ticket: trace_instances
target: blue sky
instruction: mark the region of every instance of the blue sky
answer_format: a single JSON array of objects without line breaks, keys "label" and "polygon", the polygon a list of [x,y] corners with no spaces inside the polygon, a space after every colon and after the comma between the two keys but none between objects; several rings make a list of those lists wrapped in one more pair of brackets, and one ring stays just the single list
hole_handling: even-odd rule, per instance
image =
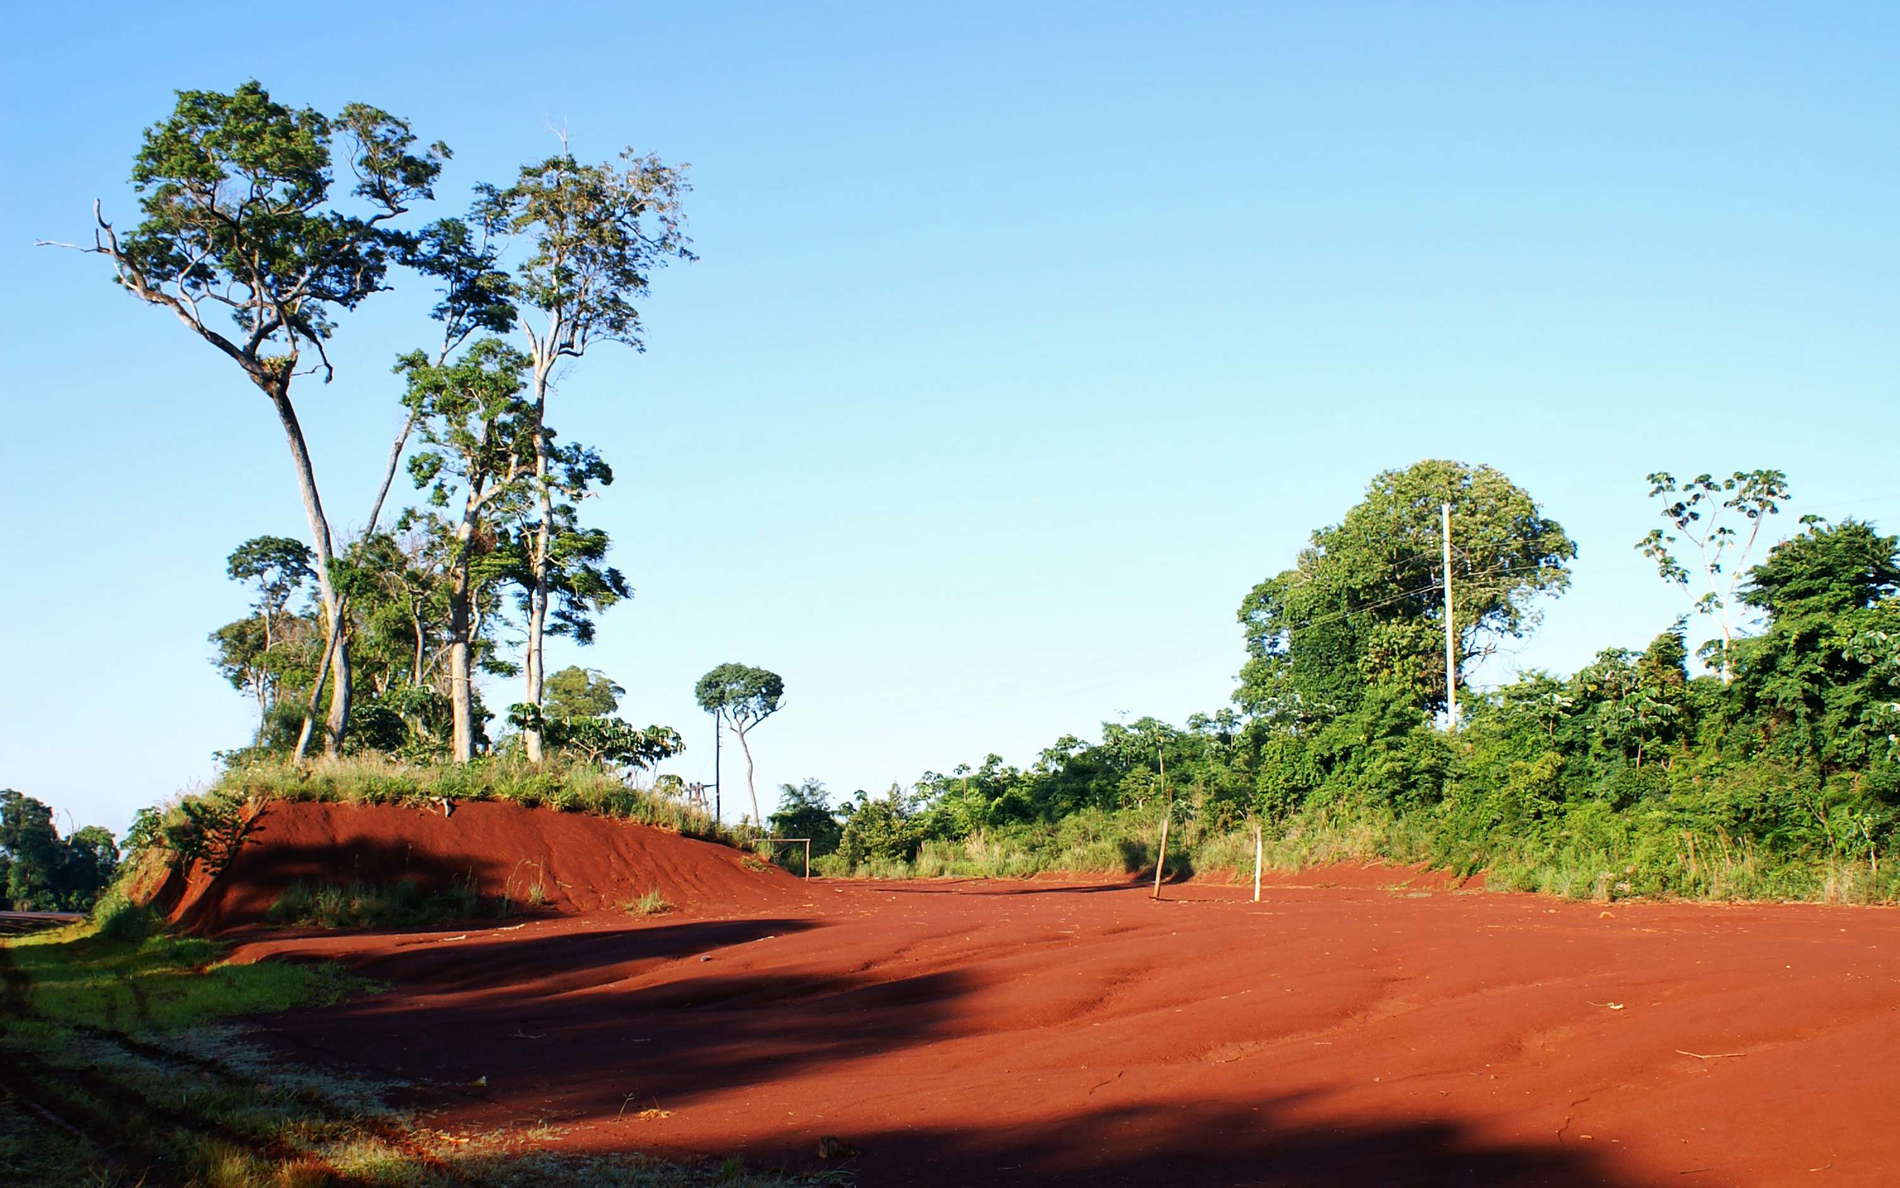
[{"label": "blue sky", "polygon": [[[1776,466],[1788,471],[1801,510],[1900,527],[1900,476],[1893,471],[1900,265],[1900,10],[1887,5],[1383,4],[1233,5],[568,5],[527,17],[517,5],[400,5],[334,4],[320,14],[201,3],[189,21],[150,5],[17,12],[4,53],[0,438],[0,782],[57,805],[72,822],[109,824],[214,774],[210,751],[244,740],[250,708],[209,666],[205,633],[244,612],[245,593],[222,577],[224,554],[247,536],[305,533],[281,437],[263,400],[175,323],[113,291],[100,260],[31,243],[85,237],[91,199],[129,221],[129,157],[180,87],[226,89],[254,75],[281,99],[331,110],[358,99],[395,111],[457,152],[440,189],[444,212],[461,209],[469,186],[552,151],[558,126],[586,158],[633,146],[692,164],[691,228],[702,261],[662,274],[646,307],[649,353],[600,349],[561,377],[556,422],[605,451],[621,479],[594,508],[639,596],[604,619],[597,647],[555,657],[604,669],[628,688],[627,716],[682,727],[691,748],[671,769],[710,776],[710,734],[689,693],[700,672],[735,659],[783,673],[788,707],[754,735],[762,788],[813,775],[844,794],[997,752],[1023,762],[1058,735],[1149,712],[1172,720],[1225,704],[1242,651],[1233,611],[1251,584],[1287,566],[1310,529],[1338,519],[1377,471],[1434,456],[1495,464],[1530,491],[1582,546],[1573,585],[1535,638],[1491,667],[1573,669],[1606,645],[1641,645],[1686,605],[1630,547],[1653,523],[1643,475]],[[342,527],[359,526],[398,414],[392,356],[430,340],[426,290],[413,282],[343,322],[337,382],[300,398],[327,504]]]}]

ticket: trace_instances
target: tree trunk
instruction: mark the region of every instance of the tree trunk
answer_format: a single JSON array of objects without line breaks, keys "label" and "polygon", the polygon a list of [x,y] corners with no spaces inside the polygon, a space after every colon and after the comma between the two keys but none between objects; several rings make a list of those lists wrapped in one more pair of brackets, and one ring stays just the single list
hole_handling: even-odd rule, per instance
[{"label": "tree trunk", "polygon": [[[540,515],[534,541],[524,670],[526,702],[537,710],[542,705],[544,681],[544,638],[549,595],[548,571],[551,546],[553,505],[549,487],[547,438],[545,428],[545,408],[549,379],[554,360],[551,351],[537,343],[534,377],[534,408],[535,482]],[[532,723],[522,733],[528,761],[539,765],[544,759],[543,737],[538,727]]]},{"label": "tree trunk", "polygon": [[450,672],[450,696],[452,712],[452,759],[457,765],[472,762],[473,750],[470,670],[470,645],[465,633],[451,641],[449,652]]},{"label": "tree trunk", "polygon": [[472,484],[458,528],[451,578],[449,638],[450,694],[452,714],[452,760],[458,764],[467,764],[473,759],[470,605],[471,600],[469,551],[477,508],[476,493]]},{"label": "tree trunk", "polygon": [[745,730],[735,727],[747,764],[747,782],[752,808],[753,822],[755,826],[763,830],[763,820],[759,810],[754,779],[754,763],[750,753]]},{"label": "tree trunk", "polygon": [[[347,612],[347,599],[339,599],[333,609],[326,596],[325,607],[330,619],[323,656],[293,756],[299,762],[306,754],[325,679],[331,670],[333,658],[341,648],[344,652],[340,668],[343,678],[342,706],[340,716],[333,699],[331,721],[347,724],[349,664],[344,634]],[[392,483],[403,449],[415,423],[414,414],[407,418],[392,447],[384,476],[364,530],[366,536],[374,533],[381,509]],[[282,417],[286,417],[286,431],[291,436],[293,456],[301,459],[300,477],[309,472],[309,459],[294,412],[290,407],[286,390],[282,397],[271,395]],[[307,513],[314,503],[319,518],[323,515],[312,477],[305,499]],[[333,755],[342,738],[340,731],[333,728],[325,750]],[[320,553],[329,549],[328,525],[325,518]],[[321,589],[327,581],[327,565],[320,560],[319,579]]]},{"label": "tree trunk", "polygon": [[[350,702],[350,673],[347,633],[342,617],[343,610],[329,570],[334,556],[330,527],[322,506],[305,438],[288,392],[288,371],[268,393],[285,431],[317,559],[316,572],[320,597],[335,642],[328,667],[334,678],[325,743],[326,754],[335,755],[340,747],[347,724]],[[300,759],[310,731],[308,721],[297,752]],[[320,690],[323,677],[321,669],[317,681]]]},{"label": "tree trunk", "polygon": [[412,602],[412,619],[415,641],[412,663],[412,687],[421,688],[424,682],[426,627],[423,616],[423,610],[420,604]]},{"label": "tree trunk", "polygon": [[[544,682],[544,664],[543,651],[548,594],[544,572],[530,592],[531,599],[525,662],[525,701],[538,709],[542,701]],[[544,757],[543,737],[539,729],[531,727],[523,731],[526,754],[530,762],[541,763]]]}]

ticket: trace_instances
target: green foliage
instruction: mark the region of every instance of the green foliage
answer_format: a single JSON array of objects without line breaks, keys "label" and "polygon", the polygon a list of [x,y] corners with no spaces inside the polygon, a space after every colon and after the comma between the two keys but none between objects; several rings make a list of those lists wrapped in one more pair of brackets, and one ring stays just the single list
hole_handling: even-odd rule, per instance
[{"label": "green foliage", "polygon": [[163,920],[151,905],[135,903],[120,889],[115,887],[104,894],[93,907],[90,922],[97,935],[107,940],[132,942],[146,939],[161,931]]},{"label": "green foliage", "polygon": [[893,787],[885,798],[872,798],[862,790],[841,810],[847,813],[837,852],[849,867],[880,863],[906,863],[915,857],[924,839],[924,825],[910,812],[901,789]]},{"label": "green foliage", "polygon": [[829,797],[822,782],[809,778],[796,785],[788,783],[781,785],[779,807],[767,820],[771,833],[777,836],[810,838],[813,859],[833,852],[839,848],[843,837],[844,828],[829,803]]},{"label": "green foliage", "polygon": [[182,798],[161,825],[160,832],[164,847],[184,862],[200,861],[212,875],[220,873],[235,857],[251,829],[255,814],[250,798],[238,789],[220,785],[201,796]]},{"label": "green foliage", "polygon": [[[145,220],[122,240],[124,282],[138,290],[175,289],[189,303],[230,310],[246,351],[267,371],[270,358],[253,353],[266,341],[282,340],[293,357],[299,343],[318,344],[332,333],[331,310],[352,308],[378,290],[407,240],[383,225],[426,196],[449,153],[439,142],[418,155],[407,123],[368,105],[350,104],[335,117],[279,104],[254,80],[230,92],[180,91],[173,115],[147,130],[131,174]],[[351,192],[363,213],[330,207],[335,143],[339,137],[348,146],[343,159],[358,183]]]},{"label": "green foliage", "polygon": [[[1762,469],[1748,472],[1738,471],[1720,481],[1706,473],[1684,482],[1664,471],[1649,475],[1650,497],[1664,501],[1660,513],[1670,528],[1653,529],[1635,544],[1639,552],[1656,564],[1660,578],[1686,589],[1694,582],[1703,588],[1692,604],[1697,614],[1717,617],[1723,638],[1716,644],[1720,669],[1726,680],[1734,671],[1729,651],[1735,643],[1732,610],[1763,525],[1792,497],[1784,471]],[[1694,550],[1695,573],[1684,563],[1685,545]],[[1732,525],[1738,517],[1746,525],[1742,531]]]},{"label": "green foliage", "polygon": [[611,716],[618,709],[619,699],[626,691],[600,671],[570,666],[550,675],[545,684],[543,711],[549,718],[583,718]]},{"label": "green foliage", "polygon": [[1490,467],[1434,460],[1377,475],[1363,500],[1339,524],[1316,531],[1294,567],[1256,586],[1240,607],[1249,656],[1236,699],[1256,716],[1304,724],[1351,711],[1369,686],[1403,687],[1427,710],[1445,703],[1444,614],[1440,506],[1450,504],[1453,548],[1453,626],[1464,658],[1526,633],[1537,623],[1537,597],[1566,589],[1575,546],[1556,522],[1546,517],[1528,494]]},{"label": "green foliage", "polygon": [[329,962],[224,964],[222,946],[204,939],[159,935],[136,940],[112,938],[83,925],[8,942],[5,953],[26,991],[16,1014],[21,1018],[114,1030],[173,1031],[228,1016],[279,1010],[302,1004],[322,1005],[368,988],[369,984]]},{"label": "green foliage", "polygon": [[718,716],[738,730],[744,731],[781,709],[785,683],[777,674],[764,669],[736,663],[725,663],[706,673],[695,686],[695,699],[701,709]]},{"label": "green foliage", "polygon": [[678,732],[669,727],[655,725],[640,729],[617,717],[552,718],[541,713],[531,703],[518,703],[510,707],[509,722],[521,731],[533,730],[541,732],[546,746],[589,764],[644,770],[685,751],[685,744]]},{"label": "green foliage", "polygon": [[[910,794],[852,807],[842,848],[820,865],[830,874],[1018,876],[1044,871],[1125,875],[1152,863],[1161,812],[1170,814],[1183,869],[1236,870],[1252,863],[1251,821],[1262,824],[1269,865],[1376,859],[1429,862],[1463,874],[1488,871],[1491,885],[1583,896],[1659,895],[1884,901],[1900,898],[1900,541],[1851,518],[1833,526],[1812,521],[1733,582],[1740,603],[1766,617],[1760,632],[1724,648],[1730,680],[1688,675],[1687,623],[1679,618],[1640,651],[1610,647],[1569,678],[1532,671],[1497,689],[1466,693],[1464,724],[1454,735],[1432,728],[1432,605],[1415,595],[1434,575],[1405,569],[1425,548],[1443,483],[1464,474],[1481,490],[1463,514],[1492,525],[1484,546],[1526,580],[1505,590],[1474,588],[1456,610],[1466,642],[1525,632],[1533,621],[1530,597],[1562,588],[1570,544],[1503,476],[1427,462],[1383,477],[1340,526],[1320,531],[1298,567],[1254,589],[1245,608],[1251,658],[1238,699],[1248,714],[1195,715],[1183,730],[1149,719],[1103,726],[1100,743],[1064,736],[1023,769],[990,755],[981,764],[923,776]],[[1743,530],[1715,531],[1706,517],[1720,510],[1759,525],[1786,497],[1778,472],[1754,472],[1726,482],[1698,478],[1672,515],[1716,544],[1725,566],[1744,554]]]},{"label": "green foliage", "polygon": [[527,252],[509,286],[510,299],[549,313],[557,327],[563,353],[579,355],[592,340],[616,341],[640,348],[642,329],[636,301],[647,295],[651,273],[674,259],[693,260],[682,231],[681,198],[689,189],[681,170],[628,149],[618,167],[610,163],[582,164],[566,153],[522,167],[514,183],[506,187],[479,186],[473,219],[490,237],[525,239]]},{"label": "green foliage", "polygon": [[63,840],[54,826],[51,807],[12,789],[0,789],[0,906],[23,911],[87,911],[113,881],[120,863],[120,850],[108,830],[95,826],[82,827]]}]

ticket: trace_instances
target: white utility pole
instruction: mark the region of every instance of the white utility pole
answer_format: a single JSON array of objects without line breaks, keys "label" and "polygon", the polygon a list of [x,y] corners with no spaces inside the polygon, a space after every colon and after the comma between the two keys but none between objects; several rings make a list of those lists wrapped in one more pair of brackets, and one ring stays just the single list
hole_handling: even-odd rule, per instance
[{"label": "white utility pole", "polygon": [[1450,503],[1441,504],[1444,607],[1445,651],[1447,686],[1447,730],[1456,731],[1458,724],[1456,651],[1451,568]]}]

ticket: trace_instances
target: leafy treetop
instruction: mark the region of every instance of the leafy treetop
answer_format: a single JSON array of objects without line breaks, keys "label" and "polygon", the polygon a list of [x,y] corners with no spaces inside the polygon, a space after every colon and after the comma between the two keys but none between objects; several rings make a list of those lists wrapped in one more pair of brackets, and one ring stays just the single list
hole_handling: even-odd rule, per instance
[{"label": "leafy treetop", "polygon": [[716,667],[704,675],[695,687],[696,700],[701,709],[718,716],[737,729],[744,731],[781,709],[784,687],[782,677],[768,670],[736,663],[726,663]]}]

